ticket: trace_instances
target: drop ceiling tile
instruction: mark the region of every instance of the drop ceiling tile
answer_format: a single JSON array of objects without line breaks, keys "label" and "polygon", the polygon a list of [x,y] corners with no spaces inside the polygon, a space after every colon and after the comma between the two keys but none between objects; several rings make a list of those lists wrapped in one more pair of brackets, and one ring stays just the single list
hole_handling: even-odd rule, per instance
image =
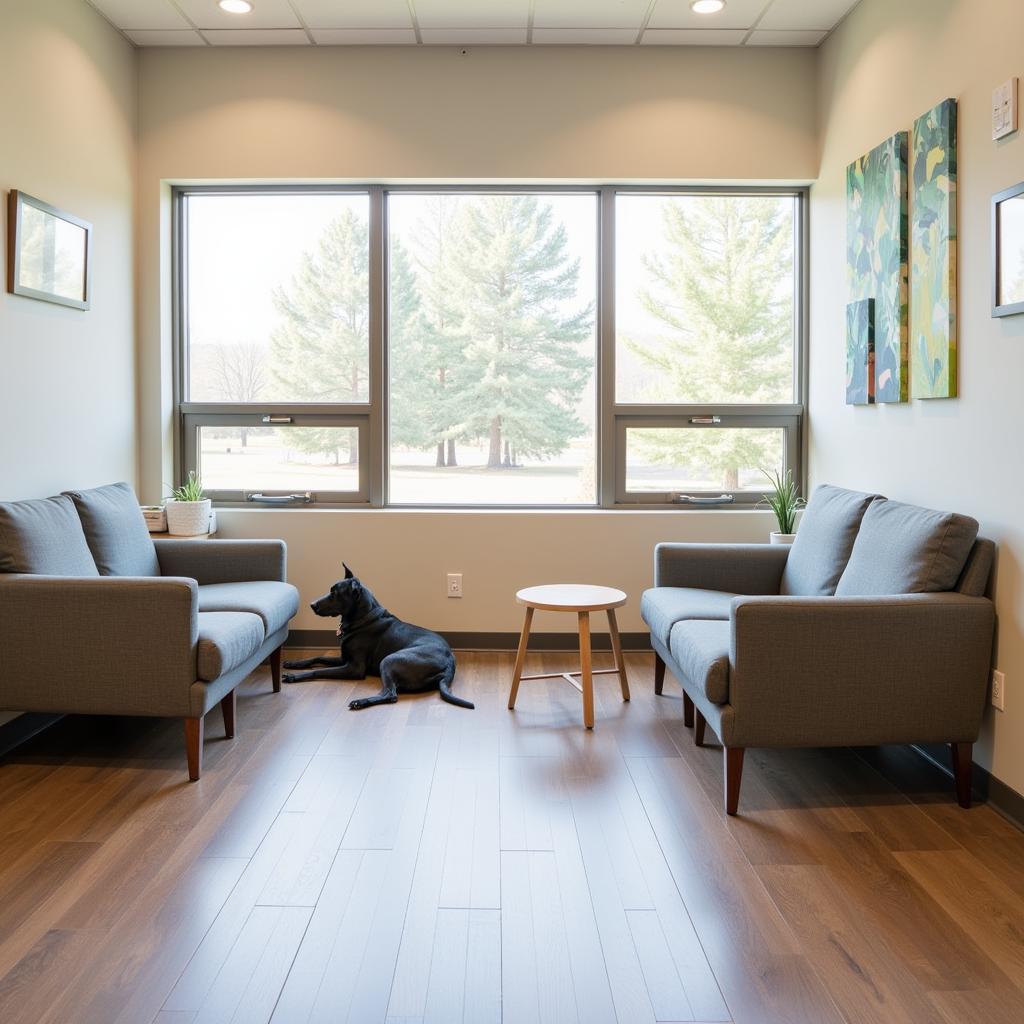
[{"label": "drop ceiling tile", "polygon": [[316,43],[322,45],[398,45],[417,44],[416,36],[413,29],[369,28],[355,28],[351,29],[311,29],[311,33]]},{"label": "drop ceiling tile", "polygon": [[286,46],[309,45],[309,39],[305,31],[300,29],[251,29],[229,30],[207,30],[202,33],[213,46]]},{"label": "drop ceiling tile", "polygon": [[534,29],[541,28],[631,28],[638,32],[650,4],[650,0],[573,0],[535,0],[534,19]]},{"label": "drop ceiling tile", "polygon": [[747,41],[747,46],[816,46],[827,36],[827,31],[823,30],[802,31],[798,30],[784,31],[767,31],[755,30]]},{"label": "drop ceiling tile", "polygon": [[690,0],[657,0],[649,24],[649,28],[680,28],[710,30],[739,29],[750,29],[764,10],[770,0],[728,0],[725,9],[713,15],[698,15],[691,10]]},{"label": "drop ceiling tile", "polygon": [[492,29],[421,29],[420,35],[424,44],[485,45],[511,45],[524,44],[526,40],[526,27],[517,29],[496,28]]},{"label": "drop ceiling tile", "polygon": [[465,0],[415,0],[414,5],[419,25],[423,29],[460,28],[526,28],[528,22],[529,0],[480,0],[468,5]]},{"label": "drop ceiling tile", "polygon": [[199,34],[192,29],[184,30],[126,30],[126,34],[132,42],[141,47],[180,46],[206,46],[205,42]]},{"label": "drop ceiling tile", "polygon": [[369,28],[412,29],[412,20],[407,0],[293,0],[293,4],[308,27],[313,28],[337,29],[342,28]]},{"label": "drop ceiling tile", "polygon": [[635,43],[638,32],[635,28],[539,28],[535,27],[532,34],[532,43],[539,44],[579,45],[630,45]]},{"label": "drop ceiling tile", "polygon": [[240,15],[227,13],[220,9],[216,0],[176,0],[177,4],[188,18],[200,29],[219,29],[244,31],[254,29],[287,28],[300,28],[300,22],[287,0],[253,0],[253,10],[247,14]]},{"label": "drop ceiling tile", "polygon": [[90,4],[99,10],[117,27],[124,30],[136,29],[155,30],[188,29],[188,23],[168,0],[89,0]]},{"label": "drop ceiling tile", "polygon": [[758,29],[771,30],[807,30],[818,29],[831,30],[856,4],[859,0],[775,0],[758,25]]},{"label": "drop ceiling tile", "polygon": [[641,39],[641,44],[648,45],[739,46],[748,32],[744,29],[734,30],[701,30],[679,29],[647,29]]}]

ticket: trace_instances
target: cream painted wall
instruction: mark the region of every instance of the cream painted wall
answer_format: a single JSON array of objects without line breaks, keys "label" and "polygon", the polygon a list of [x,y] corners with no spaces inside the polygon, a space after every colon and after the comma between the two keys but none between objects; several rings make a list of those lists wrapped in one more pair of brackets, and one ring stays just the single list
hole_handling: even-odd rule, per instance
[{"label": "cream painted wall", "polygon": [[[140,56],[140,390],[143,414],[141,475],[144,495],[155,500],[173,471],[168,240],[168,182],[218,179],[497,180],[812,180],[816,166],[814,52],[636,48],[484,48],[461,57],[457,48],[271,49],[141,51]],[[771,526],[767,513],[508,513],[242,510],[219,513],[224,536],[281,536],[289,542],[290,575],[307,600],[323,591],[344,556],[397,613],[438,629],[511,632],[521,625],[514,589],[544,580],[581,580],[621,585],[633,595],[621,627],[639,630],[638,594],[650,582],[653,544],[662,539],[765,540]],[[444,574],[464,571],[467,596],[459,602],[444,598]],[[552,616],[537,623],[541,630],[562,631],[571,625]],[[305,609],[295,623],[301,629],[325,625]]]},{"label": "cream painted wall", "polygon": [[39,497],[73,486],[87,486],[136,477],[136,396],[134,266],[134,220],[136,89],[135,58],[131,46],[81,0],[0,0],[0,184],[5,212],[8,189],[17,188],[92,221],[94,228],[92,309],[84,312],[7,294],[5,265],[0,309],[0,499]]},{"label": "cream painted wall", "polygon": [[[987,713],[976,759],[1017,791],[1024,792],[1024,505],[1024,478],[1019,471],[1020,436],[1024,427],[1020,383],[1024,376],[1024,318],[990,319],[989,208],[991,194],[1024,179],[1024,140],[1019,134],[997,144],[990,140],[990,98],[993,88],[1012,75],[1024,76],[1024,3],[1012,0],[865,0],[821,49],[818,85],[822,151],[819,180],[812,190],[810,469],[812,483],[829,481],[976,516],[986,534],[1000,544],[995,593],[999,618],[997,666],[1007,673],[1007,711]],[[959,98],[960,399],[860,408],[844,406],[845,211],[844,166],[895,131],[910,128],[913,118],[948,96]]]}]

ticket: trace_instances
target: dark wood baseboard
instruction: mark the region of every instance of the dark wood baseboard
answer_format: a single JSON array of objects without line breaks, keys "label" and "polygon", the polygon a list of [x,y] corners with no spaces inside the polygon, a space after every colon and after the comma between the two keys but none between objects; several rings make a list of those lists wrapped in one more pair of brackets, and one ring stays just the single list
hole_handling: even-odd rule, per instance
[{"label": "dark wood baseboard", "polygon": [[[517,649],[520,636],[519,632],[463,632],[439,631],[454,649],[468,651],[513,651]],[[530,633],[529,651],[564,652],[578,651],[578,634],[574,632]],[[288,648],[313,649],[336,647],[338,642],[335,632],[331,630],[292,629],[284,646]],[[620,633],[622,649],[632,652],[650,652],[650,635],[645,632]],[[610,633],[591,632],[592,649],[596,651],[611,651]]]}]

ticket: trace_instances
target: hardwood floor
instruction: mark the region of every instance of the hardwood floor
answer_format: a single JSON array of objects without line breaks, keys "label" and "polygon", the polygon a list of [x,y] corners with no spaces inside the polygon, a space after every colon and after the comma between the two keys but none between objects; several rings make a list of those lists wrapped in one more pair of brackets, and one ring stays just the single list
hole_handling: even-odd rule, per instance
[{"label": "hardwood floor", "polygon": [[[682,695],[670,677],[655,698],[653,656],[627,655],[633,700],[623,704],[614,675],[595,677],[595,731],[582,729],[580,694],[559,680],[523,682],[515,713],[506,709],[512,654],[462,654],[456,687],[478,710],[451,708],[432,694],[353,714],[346,702],[377,685],[326,681],[286,686],[275,695],[266,667],[239,689],[235,740],[225,740],[219,712],[208,717],[202,780],[186,783],[179,721],[67,718],[0,761],[0,1019],[7,1024],[241,1024],[350,1021],[356,1024],[732,1021],[742,1024],[917,1023],[1008,1024],[1024,1018],[1024,836],[986,807],[958,808],[948,779],[907,750],[748,751],[739,817],[722,813],[722,756],[709,729],[703,749],[683,723]],[[528,655],[527,673],[569,669],[568,655]]]}]

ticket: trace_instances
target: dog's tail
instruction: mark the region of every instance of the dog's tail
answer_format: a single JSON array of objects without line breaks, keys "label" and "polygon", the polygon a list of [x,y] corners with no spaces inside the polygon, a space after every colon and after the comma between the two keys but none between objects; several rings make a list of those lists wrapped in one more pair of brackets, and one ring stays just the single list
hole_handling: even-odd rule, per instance
[{"label": "dog's tail", "polygon": [[450,661],[440,676],[438,686],[441,699],[449,703],[464,708],[475,709],[475,705],[471,702],[454,695],[451,690],[451,684],[455,675],[456,666],[454,656]]}]

